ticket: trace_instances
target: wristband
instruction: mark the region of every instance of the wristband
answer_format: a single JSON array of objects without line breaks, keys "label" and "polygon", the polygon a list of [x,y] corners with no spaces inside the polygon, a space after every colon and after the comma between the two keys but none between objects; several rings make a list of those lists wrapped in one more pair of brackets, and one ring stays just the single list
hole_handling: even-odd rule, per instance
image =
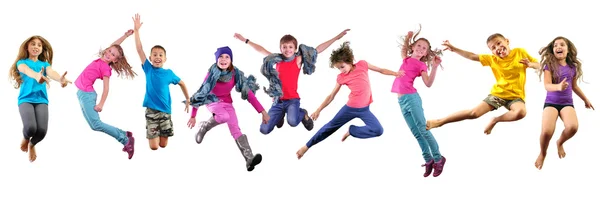
[{"label": "wristband", "polygon": [[249,39],[246,39],[245,42],[247,45],[249,41]]}]

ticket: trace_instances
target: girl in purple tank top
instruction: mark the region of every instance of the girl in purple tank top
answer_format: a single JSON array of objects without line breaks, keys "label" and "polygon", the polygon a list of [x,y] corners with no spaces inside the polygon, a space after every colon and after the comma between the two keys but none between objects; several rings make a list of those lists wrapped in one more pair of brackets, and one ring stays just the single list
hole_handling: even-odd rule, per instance
[{"label": "girl in purple tank top", "polygon": [[535,163],[536,168],[542,169],[550,139],[552,138],[558,117],[560,117],[564,124],[564,130],[556,144],[559,158],[564,158],[566,154],[564,150],[563,145],[566,141],[574,136],[578,129],[578,120],[574,108],[572,94],[573,92],[583,100],[586,108],[593,110],[593,106],[576,83],[582,77],[581,62],[576,58],[577,50],[571,41],[563,37],[557,37],[538,53],[542,56],[541,63],[542,67],[539,72],[539,77],[544,76],[544,84],[547,94],[545,101],[542,120],[542,132],[540,138],[540,153]]}]

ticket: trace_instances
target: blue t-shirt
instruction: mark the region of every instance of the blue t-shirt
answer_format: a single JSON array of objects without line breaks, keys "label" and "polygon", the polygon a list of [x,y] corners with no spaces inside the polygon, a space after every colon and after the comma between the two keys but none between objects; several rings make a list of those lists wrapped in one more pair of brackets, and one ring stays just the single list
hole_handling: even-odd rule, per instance
[{"label": "blue t-shirt", "polygon": [[[18,105],[23,103],[42,104],[48,104],[48,97],[47,93],[46,82],[41,84],[36,81],[36,79],[32,78],[21,72],[19,72],[21,77],[23,81],[20,87],[20,92],[18,98]],[[46,69],[46,68],[51,65],[47,62],[38,60],[39,61],[34,61],[30,59],[23,59],[18,61],[16,65],[18,70],[18,65],[24,64],[26,65],[35,72],[40,72],[42,68]],[[46,75],[45,69],[43,75]]]},{"label": "blue t-shirt", "polygon": [[147,58],[142,67],[144,72],[146,76],[146,90],[145,97],[143,103],[143,107],[145,107],[166,113],[171,114],[171,98],[169,86],[171,84],[177,85],[180,81],[180,78],[174,74],[172,70],[168,69],[153,67],[149,60]]}]

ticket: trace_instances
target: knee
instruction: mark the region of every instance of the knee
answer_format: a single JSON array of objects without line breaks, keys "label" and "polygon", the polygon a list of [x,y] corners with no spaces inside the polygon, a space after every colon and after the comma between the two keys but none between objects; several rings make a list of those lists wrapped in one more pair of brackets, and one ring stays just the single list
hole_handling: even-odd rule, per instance
[{"label": "knee", "polygon": [[472,109],[468,115],[468,118],[471,119],[475,119],[481,117],[483,114],[474,109],[473,110]]},{"label": "knee", "polygon": [[384,130],[382,126],[377,126],[379,127],[375,127],[372,132],[373,132],[374,136],[377,137],[381,136],[382,135]]},{"label": "knee", "polygon": [[90,128],[94,131],[102,131],[102,125],[100,121],[95,121],[90,124]]},{"label": "knee", "polygon": [[516,118],[519,119],[523,119],[526,115],[527,114],[526,109],[522,108],[524,109],[520,109],[516,110]]},{"label": "knee", "polygon": [[158,150],[158,146],[156,145],[150,145],[150,149],[153,150]]},{"label": "knee", "polygon": [[565,132],[574,133],[578,131],[578,124],[565,124]]},{"label": "knee", "polygon": [[228,122],[230,118],[229,114],[218,114],[214,115],[214,118],[217,123],[224,123]]},{"label": "knee", "polygon": [[273,129],[273,127],[270,128],[268,125],[264,124],[263,123],[260,127],[260,132],[265,135],[269,134]]},{"label": "knee", "polygon": [[38,127],[34,124],[29,124],[31,125],[25,125],[24,127],[24,131],[28,136],[32,136],[34,134],[38,131]]},{"label": "knee", "polygon": [[299,125],[300,121],[298,117],[299,116],[289,116],[289,115],[288,113],[287,120],[288,124],[292,127],[294,127],[298,125]]}]

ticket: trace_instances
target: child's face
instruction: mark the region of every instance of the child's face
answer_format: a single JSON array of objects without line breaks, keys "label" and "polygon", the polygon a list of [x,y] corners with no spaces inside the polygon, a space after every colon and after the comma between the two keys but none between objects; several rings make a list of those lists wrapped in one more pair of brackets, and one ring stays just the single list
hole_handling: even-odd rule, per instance
[{"label": "child's face", "polygon": [[112,46],[105,50],[103,58],[106,62],[111,63],[115,62],[118,58],[121,55],[118,50],[115,46]]},{"label": "child's face", "polygon": [[500,37],[496,37],[487,43],[489,48],[493,54],[501,58],[503,58],[507,56],[509,54],[510,50],[508,46],[509,46],[509,42],[507,39]]},{"label": "child's face", "polygon": [[42,42],[39,39],[35,38],[29,42],[27,47],[27,51],[30,57],[35,57],[39,56],[42,52],[43,48]]},{"label": "child's face", "polygon": [[291,58],[294,54],[296,50],[296,47],[293,42],[287,42],[280,45],[280,50],[284,57],[287,58]]},{"label": "child's face", "polygon": [[217,65],[220,69],[224,70],[228,68],[231,64],[231,57],[227,54],[221,54],[218,59],[218,61]]},{"label": "child's face", "polygon": [[151,50],[151,54],[150,59],[151,62],[154,67],[162,67],[164,63],[165,61],[166,63],[166,56],[165,51],[159,48],[155,48]]},{"label": "child's face", "polygon": [[352,64],[350,64],[342,62],[337,62],[339,63],[335,63],[334,66],[335,67],[340,70],[340,72],[344,74],[348,74],[351,70],[352,68]]},{"label": "child's face", "polygon": [[419,59],[427,55],[429,47],[429,45],[426,41],[422,40],[417,40],[419,41],[415,42],[412,48],[413,54],[412,52],[412,57],[415,58]]},{"label": "child's face", "polygon": [[559,39],[555,41],[553,47],[553,53],[555,57],[559,60],[565,60],[568,54],[568,46],[565,40],[561,39]]}]

